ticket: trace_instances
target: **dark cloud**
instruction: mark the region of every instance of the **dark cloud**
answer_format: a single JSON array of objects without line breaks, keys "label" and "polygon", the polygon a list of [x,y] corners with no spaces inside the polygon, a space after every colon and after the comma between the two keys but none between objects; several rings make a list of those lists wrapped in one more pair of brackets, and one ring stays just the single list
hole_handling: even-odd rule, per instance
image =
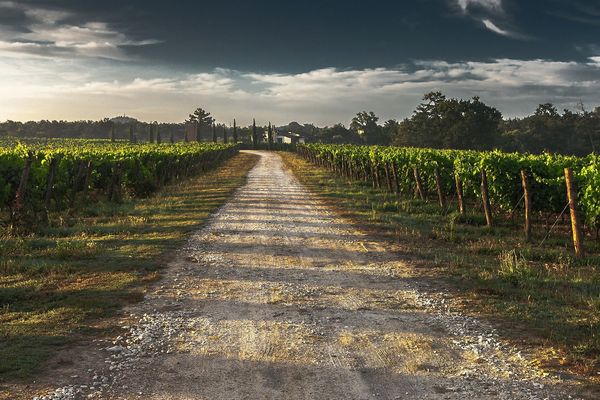
[{"label": "dark cloud", "polygon": [[138,106],[140,116],[163,111],[166,119],[177,120],[177,112],[201,103],[223,117],[231,108],[260,109],[264,116],[276,111],[286,119],[297,112],[297,118],[327,123],[344,120],[358,109],[369,108],[388,118],[408,116],[425,91],[442,90],[452,96],[469,97],[477,94],[509,115],[519,115],[533,110],[538,103],[550,101],[566,107],[580,97],[587,103],[600,103],[600,60],[590,58],[599,55],[600,26],[585,22],[596,20],[600,11],[596,1],[572,0],[423,0],[403,1],[375,0],[309,0],[298,2],[275,0],[186,1],[136,0],[124,1],[40,0],[0,1],[0,85],[15,96],[0,98],[0,112],[18,111],[19,103],[45,117],[66,115],[42,115],[47,105],[81,111],[93,104],[98,113],[108,115]]},{"label": "dark cloud", "polygon": [[[330,66],[362,68],[384,66],[390,67],[416,59],[479,60],[498,58],[573,60],[584,61],[589,55],[576,50],[576,46],[600,36],[600,27],[592,24],[599,8],[595,1],[571,0],[419,0],[408,2],[392,2],[388,0],[331,0],[288,2],[278,0],[230,1],[225,2],[193,1],[166,2],[157,0],[103,1],[59,0],[22,0],[17,3],[25,7],[71,12],[61,23],[79,26],[91,21],[103,22],[135,43],[154,38],[164,43],[153,47],[127,49],[128,54],[154,63],[187,69],[226,67],[242,70],[256,70],[297,72]],[[27,16],[14,11],[0,17],[0,26],[27,31]],[[567,19],[565,15],[591,21],[586,24]]]}]

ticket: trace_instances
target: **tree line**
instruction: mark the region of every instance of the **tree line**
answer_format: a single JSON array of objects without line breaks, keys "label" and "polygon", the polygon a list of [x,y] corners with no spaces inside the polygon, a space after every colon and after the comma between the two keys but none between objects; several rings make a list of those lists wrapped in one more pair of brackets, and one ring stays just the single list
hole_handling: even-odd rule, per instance
[{"label": "tree line", "polygon": [[[307,142],[320,143],[359,144],[483,150],[498,149],[504,150],[537,153],[545,152],[580,155],[596,152],[600,149],[600,106],[590,111],[580,102],[575,112],[566,109],[561,112],[551,103],[540,104],[532,115],[520,118],[504,118],[499,110],[482,102],[478,96],[467,100],[447,97],[440,92],[426,93],[411,116],[402,120],[391,119],[383,122],[371,111],[360,111],[352,120],[348,127],[340,123],[331,126],[319,127],[313,124],[301,124],[293,121],[287,125],[269,128],[265,126],[238,126],[234,119],[233,124],[218,123],[208,111],[198,107],[183,123],[143,122],[124,117],[94,121],[35,121],[23,122],[7,121],[0,124],[0,136],[35,137],[98,138],[126,139],[138,141],[230,141],[251,143],[272,140],[276,132],[300,134]],[[189,136],[190,125],[194,130],[194,135]]]}]

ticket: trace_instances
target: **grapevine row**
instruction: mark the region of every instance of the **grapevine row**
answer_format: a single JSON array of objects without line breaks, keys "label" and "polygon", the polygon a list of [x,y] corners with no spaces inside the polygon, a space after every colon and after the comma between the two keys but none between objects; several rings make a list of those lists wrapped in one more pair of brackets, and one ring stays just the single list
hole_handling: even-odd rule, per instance
[{"label": "grapevine row", "polygon": [[[575,183],[581,212],[587,225],[591,227],[600,228],[600,157],[594,154],[584,158],[547,154],[535,155],[494,151],[488,152],[369,146],[312,144],[298,145],[298,152],[314,163],[328,168],[341,175],[370,182],[375,187],[382,187],[399,195],[418,195],[425,200],[428,191],[435,194],[442,206],[449,197],[457,199],[463,213],[469,199],[483,205],[484,210],[486,204],[497,213],[509,213],[523,202],[524,195],[522,183],[524,178],[529,186],[531,211],[535,212],[560,214],[564,211],[567,200],[565,186],[565,168],[572,170],[576,178]],[[482,191],[482,182],[486,187],[487,191]],[[490,199],[482,199],[487,194]]]},{"label": "grapevine row", "polygon": [[17,144],[10,147],[0,147],[0,210],[9,211],[11,226],[31,223],[31,216],[46,215],[51,210],[58,211],[73,208],[78,200],[102,196],[111,201],[119,202],[125,196],[138,197],[147,195],[166,184],[209,169],[239,151],[236,145],[194,143],[153,145],[139,145],[79,140],[68,140],[39,144]]}]

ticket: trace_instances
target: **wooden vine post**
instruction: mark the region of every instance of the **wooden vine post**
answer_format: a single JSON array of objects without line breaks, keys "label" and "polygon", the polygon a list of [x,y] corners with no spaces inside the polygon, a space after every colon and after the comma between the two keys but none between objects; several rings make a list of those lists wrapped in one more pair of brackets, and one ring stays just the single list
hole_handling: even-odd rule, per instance
[{"label": "wooden vine post", "polygon": [[524,201],[525,223],[524,227],[525,237],[526,241],[530,241],[531,237],[531,212],[532,208],[531,201],[531,194],[526,172],[523,170],[520,171],[522,185],[524,193]]},{"label": "wooden vine post", "polygon": [[93,163],[90,159],[86,164],[85,169],[85,175],[83,185],[83,198],[87,200],[87,194],[89,187],[91,177],[93,170]]},{"label": "wooden vine post", "polygon": [[481,173],[481,191],[483,207],[486,219],[487,226],[492,228],[493,224],[492,215],[490,202],[488,185],[487,176],[486,172],[484,168],[482,168]]},{"label": "wooden vine post", "polygon": [[109,191],[108,195],[109,201],[116,202],[121,202],[122,198],[121,189],[121,166],[119,162],[113,165],[112,170],[111,182],[109,187]]},{"label": "wooden vine post", "polygon": [[438,197],[438,199],[440,207],[444,208],[445,206],[445,201],[442,184],[440,175],[439,170],[438,168],[435,168],[434,172]]},{"label": "wooden vine post", "polygon": [[376,188],[379,189],[381,188],[381,179],[379,171],[379,167],[378,165],[374,163],[373,166],[374,173],[375,179]]},{"label": "wooden vine post", "polygon": [[584,252],[583,243],[583,237],[577,211],[577,196],[575,188],[574,177],[571,168],[566,168],[564,170],[569,204],[571,221],[573,242],[576,256],[579,257],[583,256]]},{"label": "wooden vine post", "polygon": [[465,215],[466,211],[466,208],[464,200],[464,194],[462,182],[460,179],[459,175],[455,171],[454,176],[455,180],[456,190],[458,201],[459,211],[461,215]]},{"label": "wooden vine post", "polygon": [[416,190],[421,200],[425,201],[426,199],[425,193],[420,173],[417,167],[414,167],[413,170],[416,186]]},{"label": "wooden vine post", "polygon": [[30,174],[32,166],[34,160],[32,155],[29,155],[25,162],[24,166],[16,193],[12,211],[13,229],[14,229],[23,222],[23,210],[25,206],[25,200],[27,191],[27,187]]},{"label": "wooden vine post", "polygon": [[396,195],[399,195],[400,193],[400,189],[398,173],[396,165],[393,161],[391,164],[392,166],[392,170],[394,181],[394,191]]},{"label": "wooden vine post", "polygon": [[75,204],[77,193],[81,185],[81,181],[82,177],[85,172],[85,161],[79,161],[77,171],[73,175],[71,195],[69,202],[69,208],[73,208]]},{"label": "wooden vine post", "polygon": [[377,178],[374,164],[372,160],[369,161],[369,166],[371,175],[372,187],[375,188],[377,187]]},{"label": "wooden vine post", "polygon": [[47,178],[45,196],[45,203],[44,201],[46,212],[49,210],[51,205],[52,191],[56,174],[56,172],[58,165],[58,158],[53,158],[50,162]]},{"label": "wooden vine post", "polygon": [[387,163],[386,161],[384,165],[386,178],[389,193],[390,192],[393,192],[394,188],[393,190],[392,178],[390,169],[388,161]]}]

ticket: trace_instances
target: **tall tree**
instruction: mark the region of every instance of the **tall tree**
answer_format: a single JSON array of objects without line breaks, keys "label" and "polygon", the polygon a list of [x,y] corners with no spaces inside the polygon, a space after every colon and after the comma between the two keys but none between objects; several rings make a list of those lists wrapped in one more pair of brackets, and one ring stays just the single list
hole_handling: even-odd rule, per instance
[{"label": "tall tree", "polygon": [[366,144],[388,144],[386,140],[381,127],[377,123],[379,119],[373,112],[361,111],[353,119],[351,123],[350,128],[358,134]]},{"label": "tall tree", "polygon": [[197,108],[192,114],[190,114],[186,122],[194,124],[196,128],[196,139],[199,143],[201,141],[202,133],[207,131],[216,122],[209,112],[201,108]]},{"label": "tall tree", "polygon": [[134,125],[135,124],[131,123],[129,125],[129,139],[130,143],[134,143]]},{"label": "tall tree", "polygon": [[148,128],[148,142],[150,143],[154,143],[154,124],[150,124]]},{"label": "tall tree", "polygon": [[162,140],[160,131],[160,127],[157,123],[156,125],[156,140],[157,144],[161,144]]},{"label": "tall tree", "polygon": [[237,130],[236,121],[234,118],[233,125],[233,141],[236,145],[238,143],[238,139]]},{"label": "tall tree", "polygon": [[271,150],[273,146],[273,132],[271,123],[269,121],[268,128],[268,149]]},{"label": "tall tree", "polygon": [[110,138],[111,142],[115,142],[116,138],[115,137],[115,125],[116,124],[112,123],[111,124]]},{"label": "tall tree", "polygon": [[214,143],[217,143],[217,135],[216,126],[213,122],[212,127],[212,134],[213,134],[212,138]]},{"label": "tall tree", "polygon": [[399,129],[399,125],[400,125],[398,121],[394,119],[390,119],[385,122],[383,128],[383,133],[389,141],[389,140],[397,135]]},{"label": "tall tree", "polygon": [[252,140],[253,148],[256,149],[257,147],[258,138],[257,136],[256,123],[255,119],[253,119],[252,132]]},{"label": "tall tree", "polygon": [[482,103],[478,97],[468,100],[447,99],[441,92],[430,92],[423,97],[423,102],[418,106],[411,118],[406,119],[399,125],[394,141],[395,145],[440,148],[475,149],[481,150],[493,148],[499,141],[499,126],[502,119],[501,113],[496,109]]},{"label": "tall tree", "polygon": [[229,143],[228,142],[227,128],[224,123],[223,128],[223,143],[225,144]]}]

